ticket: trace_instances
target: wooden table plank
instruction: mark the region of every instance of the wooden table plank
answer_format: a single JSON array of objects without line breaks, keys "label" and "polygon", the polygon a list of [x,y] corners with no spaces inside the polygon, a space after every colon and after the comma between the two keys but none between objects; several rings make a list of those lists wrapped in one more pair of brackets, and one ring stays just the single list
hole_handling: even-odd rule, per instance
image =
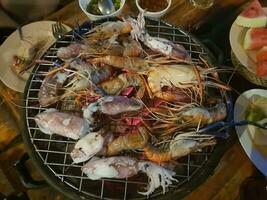
[{"label": "wooden table plank", "polygon": [[[172,4],[166,15],[161,19],[171,24],[188,29],[193,29],[198,27],[211,16],[214,12],[216,13],[219,9],[226,8],[231,8],[239,6],[243,4],[249,0],[234,0],[236,1],[228,0],[215,0],[214,6],[208,9],[202,10],[203,9],[194,8],[189,2],[189,0],[172,0]],[[74,27],[78,20],[80,24],[88,20],[87,16],[83,13],[79,7],[78,0],[74,1],[59,11],[53,14],[45,19],[50,20],[59,21],[68,25]],[[134,0],[127,0],[123,13],[124,14],[131,14],[136,15],[138,12]]]},{"label": "wooden table plank", "polygon": [[241,145],[237,142],[226,152],[215,170],[214,174],[206,180],[206,182],[200,186],[194,191],[189,194],[184,200],[193,200],[199,198],[201,195],[201,200],[214,200],[229,199],[233,200],[237,198],[239,194],[239,187],[242,182],[248,177],[252,174],[254,167],[250,161],[247,157]]}]

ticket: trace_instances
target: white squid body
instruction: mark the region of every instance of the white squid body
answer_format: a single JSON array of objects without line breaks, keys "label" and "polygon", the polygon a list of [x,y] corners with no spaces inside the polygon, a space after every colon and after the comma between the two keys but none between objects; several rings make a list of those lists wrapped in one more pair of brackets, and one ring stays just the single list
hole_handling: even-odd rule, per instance
[{"label": "white squid body", "polygon": [[116,178],[120,179],[130,177],[137,174],[139,170],[146,173],[149,178],[149,181],[146,192],[140,192],[140,194],[146,195],[150,195],[154,190],[160,186],[162,186],[164,192],[169,185],[172,184],[172,181],[178,181],[172,177],[176,174],[172,171],[151,162],[145,161],[138,161],[134,158],[123,156],[119,156],[117,157],[112,157],[90,161],[81,168],[81,169],[89,178],[93,180],[97,180],[103,178]]},{"label": "white squid body", "polygon": [[74,148],[70,154],[72,159],[74,163],[78,163],[83,162],[90,159],[92,157],[101,151],[106,144],[110,142],[113,138],[113,137],[112,133],[106,133],[102,130],[101,130],[97,132],[92,132],[88,134],[83,137],[75,144]]},{"label": "white squid body", "polygon": [[47,134],[57,134],[62,136],[71,138],[75,140],[79,139],[79,138],[87,133],[90,129],[89,125],[85,119],[75,116],[76,115],[60,112],[53,108],[52,108],[38,114],[33,118],[41,131]]},{"label": "white squid body", "polygon": [[98,111],[105,114],[112,115],[116,115],[121,113],[135,111],[140,109],[143,108],[143,103],[139,100],[134,98],[130,98],[123,96],[104,96],[96,101],[96,102],[90,104],[86,107],[83,110],[83,117],[87,120],[89,124],[93,124],[94,123],[93,114]]},{"label": "white squid body", "polygon": [[190,61],[191,59],[188,53],[185,48],[181,45],[172,42],[164,38],[154,37],[150,36],[145,30],[145,26],[144,13],[140,13],[138,16],[137,20],[130,18],[127,19],[130,23],[132,27],[131,35],[134,39],[142,41],[147,47],[154,51],[170,57],[181,59],[185,61]]},{"label": "white squid body", "polygon": [[97,180],[103,178],[126,178],[134,175],[137,174],[138,170],[138,165],[137,160],[129,157],[119,156],[121,157],[112,157],[101,159],[95,160],[91,160],[84,165],[81,169],[89,178],[93,180]]}]

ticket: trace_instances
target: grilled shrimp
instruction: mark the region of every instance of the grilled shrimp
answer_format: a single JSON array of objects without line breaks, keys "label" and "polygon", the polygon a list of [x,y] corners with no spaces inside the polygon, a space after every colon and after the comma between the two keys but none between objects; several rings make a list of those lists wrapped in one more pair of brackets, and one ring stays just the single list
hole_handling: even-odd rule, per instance
[{"label": "grilled shrimp", "polygon": [[122,44],[124,48],[123,52],[123,56],[126,57],[136,57],[140,56],[143,51],[141,44],[137,41],[133,39],[130,37],[122,37]]},{"label": "grilled shrimp", "polygon": [[154,147],[150,145],[148,145],[144,148],[144,152],[147,158],[152,161],[158,163],[165,162],[176,159],[180,158],[194,152],[199,151],[203,148],[207,146],[212,146],[216,144],[216,140],[214,136],[206,135],[202,135],[195,133],[184,133],[176,136],[170,143],[168,148],[164,150],[159,150]]},{"label": "grilled shrimp", "polygon": [[147,61],[143,59],[138,57],[130,57],[112,56],[102,56],[104,57],[95,58],[90,61],[94,64],[105,64],[110,65],[114,67],[131,71],[142,73],[146,72],[151,66]]},{"label": "grilled shrimp", "polygon": [[142,98],[144,95],[146,87],[145,82],[142,77],[140,77],[142,76],[134,73],[122,73],[124,74],[120,74],[117,78],[114,78],[110,80],[104,82],[99,85],[107,94],[112,95],[118,95],[124,89],[130,86],[139,87],[139,88],[136,95],[138,98]]},{"label": "grilled shrimp", "polygon": [[126,33],[130,33],[132,29],[131,24],[125,21],[115,21],[117,22],[107,21],[109,22],[102,23],[102,24],[95,27],[88,32],[86,34],[86,38],[89,43],[92,44],[96,43],[102,40],[110,39]]},{"label": "grilled shrimp", "polygon": [[115,155],[116,155],[122,151],[125,150],[142,149],[147,143],[149,138],[145,127],[140,126],[137,129],[132,132],[125,134],[127,135],[120,136],[107,145],[107,149],[106,153],[108,156]]},{"label": "grilled shrimp", "polygon": [[[70,64],[70,68],[77,70],[78,73],[77,74],[84,77],[88,80],[94,84],[98,84],[108,79],[113,73],[113,71],[111,67],[110,66],[106,66],[101,68],[96,68],[89,63],[82,61],[84,60],[79,59],[76,59]],[[88,76],[83,76],[86,75]]]},{"label": "grilled shrimp", "polygon": [[71,59],[78,57],[83,50],[85,46],[81,44],[70,44],[69,46],[65,47],[60,47],[57,51],[57,57],[65,61],[69,61]]},{"label": "grilled shrimp", "polygon": [[60,98],[59,93],[62,88],[65,81],[67,80],[68,74],[67,72],[57,72],[57,73],[49,75],[46,76],[43,81],[39,91],[38,94],[38,98],[39,102],[42,107],[46,107],[57,102]]},{"label": "grilled shrimp", "polygon": [[187,109],[183,112],[180,113],[180,120],[184,122],[186,122],[188,127],[195,127],[199,125],[201,126],[209,124],[225,119],[227,112],[226,104],[222,102],[221,102],[216,105],[210,108],[200,107],[195,107]]},{"label": "grilled shrimp", "polygon": [[149,181],[146,192],[140,192],[138,193],[149,196],[157,187],[162,186],[164,194],[167,187],[172,184],[172,180],[173,181],[179,182],[173,178],[175,172],[160,166],[151,162],[147,162],[139,161],[133,158],[124,156],[120,156],[118,157],[112,157],[90,161],[80,169],[92,180],[97,180],[103,178],[116,178],[121,179],[130,177],[136,175],[140,171],[146,173],[149,178]]},{"label": "grilled shrimp", "polygon": [[206,125],[211,124],[218,121],[224,120],[227,114],[227,108],[225,103],[219,101],[217,104],[212,107],[205,107],[192,104],[186,104],[183,106],[178,106],[177,108],[173,107],[168,107],[162,108],[155,112],[152,111],[157,120],[156,124],[153,125],[153,130],[160,135],[168,135],[176,133],[176,132],[187,128],[202,127]]},{"label": "grilled shrimp", "polygon": [[91,73],[96,69],[90,64],[85,62],[78,58],[77,58],[69,64],[71,69],[75,69],[69,77],[70,77],[70,80],[66,86],[64,87],[66,91],[65,94],[65,96],[71,94],[69,93],[75,92],[80,90],[85,89],[89,87],[91,83]]},{"label": "grilled shrimp", "polygon": [[130,18],[128,21],[131,23],[132,29],[131,33],[132,37],[143,42],[144,44],[152,50],[159,53],[163,54],[163,55],[183,61],[190,61],[191,59],[188,52],[186,50],[182,45],[176,44],[166,39],[157,37],[153,37],[148,34],[145,30],[145,22],[143,14],[144,13],[140,13],[137,20]]},{"label": "grilled shrimp", "polygon": [[22,51],[18,51],[23,55],[15,55],[13,56],[12,69],[16,74],[19,77],[25,80],[27,80],[29,77],[29,73],[24,73],[26,72],[36,64],[36,60],[40,58],[44,52],[47,46],[47,41],[45,40],[40,40],[30,46],[29,47],[27,52]]},{"label": "grilled shrimp", "polygon": [[[163,99],[167,101],[170,99],[175,99],[175,95],[167,92],[161,91],[164,86],[181,88],[182,89],[192,89],[191,94],[188,94],[189,97],[193,93],[199,94],[201,100],[202,99],[203,91],[200,89],[203,89],[203,85],[205,86],[223,88],[221,89],[229,90],[229,87],[215,82],[209,81],[205,81],[209,73],[212,73],[212,70],[203,69],[199,69],[192,65],[185,65],[179,64],[181,65],[164,65],[156,67],[152,67],[148,70],[147,75],[148,86],[153,94],[157,97]],[[198,87],[199,87],[197,91],[193,90]]]},{"label": "grilled shrimp", "polygon": [[65,61],[69,61],[80,56],[81,57],[84,59],[87,59],[85,58],[90,57],[98,55],[104,55],[102,56],[108,55],[119,56],[124,54],[124,51],[126,51],[126,48],[119,44],[110,44],[106,45],[96,44],[92,44],[88,45],[84,44],[72,44],[66,47],[60,47],[57,52],[57,57]]},{"label": "grilled shrimp", "polygon": [[74,163],[78,163],[83,162],[88,160],[95,155],[101,151],[103,147],[107,145],[109,142],[113,140],[113,134],[102,129],[100,131],[96,132],[92,132],[88,134],[83,137],[75,144],[74,148],[70,154],[72,159]]},{"label": "grilled shrimp", "polygon": [[104,114],[112,115],[116,115],[121,113],[139,110],[139,109],[143,108],[143,104],[140,100],[133,98],[129,98],[122,96],[106,96],[99,99],[94,103],[89,104],[85,109],[84,107],[83,114],[84,118],[91,124],[95,121],[94,120],[92,115],[96,112],[99,111]]},{"label": "grilled shrimp", "polygon": [[167,101],[171,99],[175,99],[175,94],[168,92],[161,91],[164,86],[175,87],[176,87],[184,89],[191,87],[192,87],[198,83],[195,71],[193,70],[193,66],[189,65],[164,65],[166,66],[153,67],[148,71],[147,76],[148,85],[152,93],[157,97],[163,99]]},{"label": "grilled shrimp", "polygon": [[[108,79],[113,73],[111,67],[109,66],[102,68],[96,68],[89,63],[85,62],[78,58],[75,59],[75,60],[70,63],[70,69],[76,69],[72,71],[73,72],[69,75],[69,81],[68,83],[64,88],[66,91],[62,97],[62,98],[69,95],[74,94],[76,95],[76,92],[90,87],[90,89],[97,89],[95,84],[97,84]],[[68,69],[68,71],[71,71],[71,70]]]},{"label": "grilled shrimp", "polygon": [[90,129],[89,125],[85,119],[75,116],[76,115],[60,112],[55,109],[52,108],[38,114],[34,117],[34,119],[39,128],[43,133],[50,134],[56,134],[76,140],[90,131]]}]

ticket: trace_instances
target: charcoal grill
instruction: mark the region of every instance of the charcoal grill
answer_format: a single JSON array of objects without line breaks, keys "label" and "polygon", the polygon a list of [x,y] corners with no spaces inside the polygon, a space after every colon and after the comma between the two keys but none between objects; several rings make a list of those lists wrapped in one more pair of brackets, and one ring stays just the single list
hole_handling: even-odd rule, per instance
[{"label": "charcoal grill", "polygon": [[[23,138],[30,156],[37,167],[48,183],[70,198],[75,199],[148,199],[153,198],[162,199],[179,199],[186,195],[207,178],[212,172],[227,147],[226,142],[228,141],[219,140],[218,144],[213,147],[204,148],[202,152],[193,153],[180,159],[175,170],[176,174],[175,178],[179,179],[179,183],[173,184],[163,196],[161,188],[155,191],[151,196],[147,197],[138,194],[147,183],[147,179],[145,175],[141,174],[131,178],[119,180],[117,179],[103,179],[96,181],[89,180],[86,175],[81,172],[80,168],[83,164],[73,164],[69,154],[73,147],[75,142],[69,139],[55,135],[47,135],[41,132],[34,121],[34,116],[46,109],[40,107],[38,101],[38,94],[43,78],[44,80],[43,72],[47,72],[54,64],[38,64],[33,70],[32,74],[29,79],[25,91],[25,103],[23,127]],[[166,38],[184,46],[190,54],[194,63],[202,65],[199,56],[205,57],[211,63],[214,58],[207,48],[191,35],[185,31],[163,22],[156,20],[146,19],[146,28],[151,35]],[[75,31],[69,33],[63,38],[56,41],[47,51],[43,56],[43,59],[58,63],[62,62],[56,56],[57,49],[68,45],[79,39]],[[89,29],[102,23],[103,21],[86,24],[79,29],[80,33],[88,31]],[[55,107],[60,110],[59,104]],[[72,101],[64,103],[71,104]]]}]

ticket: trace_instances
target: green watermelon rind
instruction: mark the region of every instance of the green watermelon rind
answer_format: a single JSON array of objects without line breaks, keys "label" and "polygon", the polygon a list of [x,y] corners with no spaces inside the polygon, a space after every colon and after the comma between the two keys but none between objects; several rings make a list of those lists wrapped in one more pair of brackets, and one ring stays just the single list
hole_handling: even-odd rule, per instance
[{"label": "green watermelon rind", "polygon": [[254,28],[265,27],[267,23],[267,16],[262,16],[254,18],[250,18],[242,16],[238,16],[235,21],[236,24],[243,27]]},{"label": "green watermelon rind", "polygon": [[245,35],[243,46],[243,47],[245,50],[249,50],[251,46],[252,41],[251,40],[251,33],[252,29],[248,29]]},{"label": "green watermelon rind", "polygon": [[254,28],[261,27],[265,27],[267,23],[267,17],[265,12],[262,6],[258,0],[255,0],[251,2],[249,6],[240,13],[236,20],[236,24],[243,27]]}]

